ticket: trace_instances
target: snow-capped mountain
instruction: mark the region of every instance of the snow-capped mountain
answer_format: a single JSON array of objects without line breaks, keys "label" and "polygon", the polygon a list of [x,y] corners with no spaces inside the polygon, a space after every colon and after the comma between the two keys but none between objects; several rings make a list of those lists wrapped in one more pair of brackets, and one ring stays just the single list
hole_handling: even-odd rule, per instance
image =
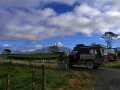
[{"label": "snow-capped mountain", "polygon": [[34,46],[29,46],[31,45],[27,46],[19,46],[17,49],[17,46],[13,46],[15,47],[11,46],[11,48],[9,49],[11,49],[13,54],[25,54],[29,53],[27,54],[34,53],[44,53],[42,52],[46,53],[50,53],[49,47],[52,46],[58,46],[59,47],[59,51],[62,52],[68,52],[73,50],[65,46],[60,42],[57,42],[51,45],[42,47],[44,46],[43,45],[39,45],[39,48],[38,45]]},{"label": "snow-capped mountain", "polygon": [[[30,53],[50,53],[49,48],[50,47],[46,47],[43,49],[44,48],[36,50]],[[64,46],[60,46],[59,49],[60,52],[69,52],[73,50],[69,48]]]}]

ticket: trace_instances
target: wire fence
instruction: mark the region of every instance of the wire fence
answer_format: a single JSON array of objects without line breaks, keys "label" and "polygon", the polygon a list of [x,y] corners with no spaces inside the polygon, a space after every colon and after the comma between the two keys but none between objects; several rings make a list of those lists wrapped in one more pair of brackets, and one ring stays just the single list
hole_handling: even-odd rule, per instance
[{"label": "wire fence", "polygon": [[[20,65],[24,65],[32,67],[30,66],[39,67],[44,63],[46,67],[47,68],[57,68],[58,66],[58,62],[57,58],[55,59],[39,59],[41,60],[33,59],[34,60],[30,59],[23,59],[25,60],[19,59],[14,59],[8,58],[10,59],[2,58],[1,56],[0,61],[0,63],[5,63],[9,64],[7,63],[12,64],[13,64],[17,65],[15,64]],[[43,61],[44,61],[44,62],[43,63]]]},{"label": "wire fence", "polygon": [[[28,90],[26,89],[33,90],[44,90],[46,89],[41,89],[42,87],[42,81],[41,83],[42,79],[41,76],[39,80],[35,78],[35,72],[33,68],[33,71],[31,72],[32,76],[31,74],[31,79],[26,79],[28,80],[20,81],[18,78],[19,82],[18,80],[16,84],[16,81],[12,78],[16,77],[9,74],[4,77],[5,78],[0,79],[0,90]],[[39,83],[39,87],[38,85]]]},{"label": "wire fence", "polygon": [[[4,76],[0,76],[0,90],[28,90],[26,89],[33,90],[58,90],[55,88],[57,88],[63,85],[64,83],[63,79],[62,78],[64,74],[63,74],[65,70],[66,70],[70,67],[68,67],[68,62],[66,61],[59,62],[56,58],[56,60],[19,60],[7,59],[1,58],[0,63],[14,66],[15,65],[20,66],[24,65],[22,66],[28,66],[31,71],[29,74],[31,75],[26,79],[24,80],[20,80],[18,76],[17,75],[19,81],[15,81],[18,80],[13,78],[17,76],[15,75],[12,75],[8,73],[3,75]],[[21,70],[23,70],[22,68]],[[39,69],[39,73],[38,71]]]}]

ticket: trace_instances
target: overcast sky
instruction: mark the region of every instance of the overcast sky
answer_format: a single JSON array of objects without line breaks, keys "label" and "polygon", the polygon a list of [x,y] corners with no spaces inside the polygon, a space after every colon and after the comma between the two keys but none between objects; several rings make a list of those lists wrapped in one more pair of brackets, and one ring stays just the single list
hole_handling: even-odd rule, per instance
[{"label": "overcast sky", "polygon": [[[0,0],[0,47],[12,46],[17,47],[27,46],[36,47],[43,45],[41,44],[50,45],[56,42],[60,42],[66,46],[70,47],[72,48],[75,44],[80,43],[89,44],[94,43],[101,44],[105,44],[104,40],[100,39],[101,35],[108,31],[112,31],[116,34],[120,35],[120,0]],[[120,46],[120,39],[113,43],[116,47]]]}]

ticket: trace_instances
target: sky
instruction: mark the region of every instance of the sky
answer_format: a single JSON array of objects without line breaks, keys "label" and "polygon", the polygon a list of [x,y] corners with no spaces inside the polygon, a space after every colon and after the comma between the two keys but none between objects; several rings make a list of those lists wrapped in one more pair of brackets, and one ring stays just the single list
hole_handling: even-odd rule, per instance
[{"label": "sky", "polygon": [[[100,37],[106,32],[113,32],[118,35],[120,35],[120,0],[0,0],[0,51],[4,48],[11,48],[9,49],[15,50],[19,49],[33,51],[33,50],[41,48],[43,45],[48,46],[48,45],[52,45],[57,42],[62,43],[60,44],[71,48],[72,48],[77,44],[83,44],[90,45],[91,43],[102,44],[106,45],[105,41]],[[113,43],[113,47],[120,47],[120,40],[115,40]]]}]

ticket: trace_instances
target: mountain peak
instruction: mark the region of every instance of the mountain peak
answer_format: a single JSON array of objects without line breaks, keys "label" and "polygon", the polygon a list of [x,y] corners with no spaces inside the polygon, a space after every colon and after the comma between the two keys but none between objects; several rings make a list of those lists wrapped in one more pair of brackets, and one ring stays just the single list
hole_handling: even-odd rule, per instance
[{"label": "mountain peak", "polygon": [[53,44],[59,47],[65,46],[60,42],[56,42],[57,43]]}]

